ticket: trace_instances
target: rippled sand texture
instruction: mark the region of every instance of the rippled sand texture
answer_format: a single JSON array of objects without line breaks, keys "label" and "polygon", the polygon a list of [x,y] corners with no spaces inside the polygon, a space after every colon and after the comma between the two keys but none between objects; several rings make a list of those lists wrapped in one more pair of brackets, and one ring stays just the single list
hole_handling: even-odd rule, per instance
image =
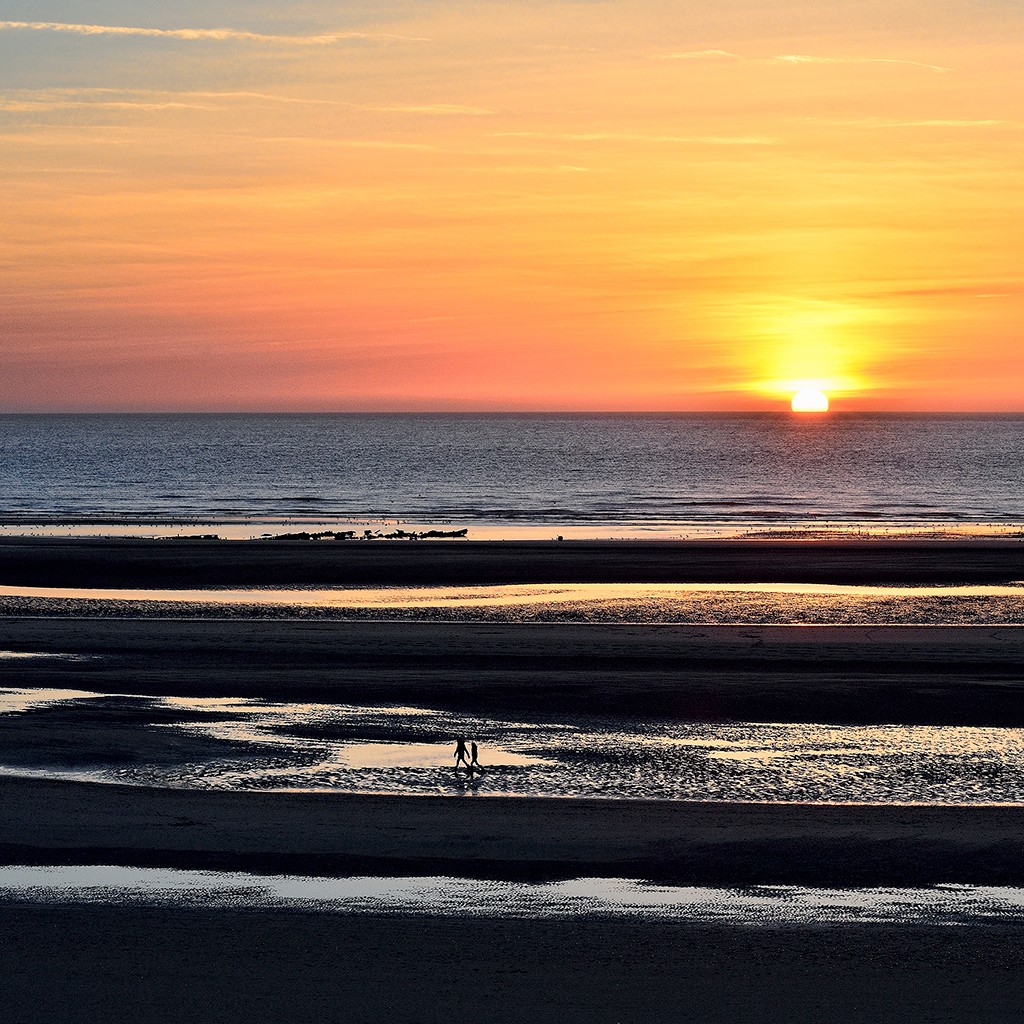
[{"label": "rippled sand texture", "polygon": [[[286,789],[407,794],[500,795],[831,803],[926,804],[935,805],[1024,804],[1024,730],[1004,728],[747,723],[726,724],[583,720],[570,723],[518,721],[418,708],[283,703],[252,700],[94,696],[68,691],[0,690],[0,771],[201,789]],[[471,780],[453,764],[453,736],[465,736],[479,742],[484,773]],[[44,743],[47,736],[61,736],[60,747]]]}]

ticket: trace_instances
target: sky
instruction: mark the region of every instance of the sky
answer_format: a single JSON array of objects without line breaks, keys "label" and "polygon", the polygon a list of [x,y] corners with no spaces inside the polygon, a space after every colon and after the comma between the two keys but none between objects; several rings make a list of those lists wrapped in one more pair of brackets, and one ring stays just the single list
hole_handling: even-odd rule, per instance
[{"label": "sky", "polygon": [[379,0],[350,3],[183,0],[164,10],[132,0],[0,0],[0,411],[295,410],[737,410],[782,408],[803,384],[826,390],[835,410],[1024,411],[1024,93],[1020,55],[1024,9],[1016,0],[798,0],[780,5],[763,0]]}]

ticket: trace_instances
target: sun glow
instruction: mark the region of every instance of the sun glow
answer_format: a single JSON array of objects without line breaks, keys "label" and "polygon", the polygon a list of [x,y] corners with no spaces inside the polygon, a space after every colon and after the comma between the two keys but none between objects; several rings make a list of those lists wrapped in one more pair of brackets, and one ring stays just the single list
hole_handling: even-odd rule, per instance
[{"label": "sun glow", "polygon": [[827,412],[829,408],[829,399],[824,392],[816,388],[804,387],[797,391],[792,397],[791,406],[792,411],[804,413],[813,412]]},{"label": "sun glow", "polygon": [[144,28],[126,14],[142,4],[7,3],[46,21],[0,21],[0,180],[9,202],[0,221],[0,411],[290,410],[295,411],[786,411],[796,391],[819,389],[842,414],[875,410],[1024,410],[1020,239],[1024,146],[1018,90],[1024,3],[731,2],[605,1],[598,17],[581,18],[579,0],[520,3],[184,3],[165,28]]}]

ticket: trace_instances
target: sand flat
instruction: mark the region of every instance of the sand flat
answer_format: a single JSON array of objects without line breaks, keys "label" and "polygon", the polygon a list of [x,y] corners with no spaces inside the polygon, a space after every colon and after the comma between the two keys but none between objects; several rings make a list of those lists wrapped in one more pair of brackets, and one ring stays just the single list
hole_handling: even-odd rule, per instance
[{"label": "sand flat", "polygon": [[[765,928],[619,920],[562,921],[323,914],[295,911],[20,903],[0,901],[0,941],[5,951],[4,1013],[21,1023],[245,1020],[443,1021],[455,1015],[501,1022],[679,1020],[862,1024],[879,1020],[1005,1022],[1018,1020],[1024,995],[1020,921],[957,929],[918,925]],[[0,650],[75,656],[0,659],[0,685],[117,693],[280,698],[449,707],[563,716],[651,714],[673,719],[1024,725],[1024,627],[750,627],[0,618]],[[114,864],[309,874],[427,874],[531,880],[613,876],[686,884],[926,885],[949,882],[1018,885],[1024,880],[1024,807],[900,807],[472,797],[386,797],[329,793],[205,792],[4,777],[0,779],[0,861],[7,864]],[[0,544],[0,582],[64,586],[303,585],[520,582],[707,579],[853,583],[1003,583],[1024,577],[1024,546],[1009,543],[733,546],[722,549],[633,545],[270,545],[25,541]]]},{"label": "sand flat", "polygon": [[27,586],[117,587],[150,586],[310,586],[437,585],[590,582],[814,582],[844,584],[1008,583],[1024,579],[1024,543],[1014,539],[888,540],[582,541],[247,541],[0,537],[0,583]]},{"label": "sand flat", "polygon": [[196,1020],[370,1024],[393,1020],[432,1024],[461,1019],[507,1024],[563,1024],[568,1021],[616,1024],[638,1021],[764,1022],[862,1024],[901,1020],[910,1024],[1009,1024],[1018,1020],[1024,996],[1024,945],[1018,925],[955,929],[930,926],[755,929],[625,920],[541,921],[384,915],[376,917],[277,911],[244,911],[2,903],[0,907],[0,941],[4,949],[4,1014],[20,1024],[129,1024],[191,1024]]},{"label": "sand flat", "polygon": [[683,884],[923,885],[944,882],[1018,884],[1024,859],[1024,807],[970,808],[707,803],[482,797],[401,797],[323,793],[205,792],[0,777],[0,819],[5,823],[0,855],[5,863],[110,863],[144,866],[199,867],[301,874],[434,874],[533,879],[591,876],[647,878]]},{"label": "sand flat", "polygon": [[688,626],[604,624],[522,624],[204,620],[0,619],[0,650],[76,654],[76,659],[7,659],[0,661],[0,684],[172,696],[223,696],[442,707],[491,713],[570,716],[577,713],[652,716],[681,720],[998,725],[1024,726],[1024,627]]}]

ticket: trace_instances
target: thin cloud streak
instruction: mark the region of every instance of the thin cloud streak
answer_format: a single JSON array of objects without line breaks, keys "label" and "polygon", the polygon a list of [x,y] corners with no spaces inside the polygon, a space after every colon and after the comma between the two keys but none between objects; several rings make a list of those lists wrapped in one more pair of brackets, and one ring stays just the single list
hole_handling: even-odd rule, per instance
[{"label": "thin cloud streak", "polygon": [[678,60],[717,60],[743,61],[747,59],[733,52],[720,49],[704,49],[700,50],[678,52],[665,55],[667,59]]},{"label": "thin cloud streak", "polygon": [[[439,148],[433,144],[385,140],[324,138],[312,136],[259,136],[258,141],[262,142],[285,143],[303,143],[321,146],[346,148],[427,151],[435,151]],[[230,137],[255,138],[252,136],[234,136]]]},{"label": "thin cloud streak", "polygon": [[779,140],[763,136],[692,136],[650,135],[631,133],[565,133],[534,131],[509,131],[491,133],[492,138],[536,138],[556,140],[589,142],[598,141],[620,141],[723,146],[744,146],[751,145],[766,146],[779,145]]},{"label": "thin cloud streak", "polygon": [[343,104],[354,108],[371,112],[422,114],[429,115],[453,115],[484,116],[493,115],[495,111],[485,108],[455,104],[390,105]]},{"label": "thin cloud streak", "polygon": [[777,63],[793,65],[830,65],[885,64],[910,66],[939,73],[952,72],[951,68],[908,59],[894,58],[859,57],[833,57],[802,54],[783,54],[766,57],[749,58],[731,51],[719,49],[704,49],[699,50],[675,52],[664,55],[665,59],[689,61],[712,61],[734,63]]},{"label": "thin cloud streak", "polygon": [[[103,103],[102,97],[160,97],[159,103],[177,103],[184,104],[186,99],[216,100],[249,99],[286,104],[326,106],[336,107],[343,104],[339,101],[327,99],[297,97],[251,91],[232,90],[228,91],[148,89],[103,87],[77,87],[73,88],[52,88],[37,90],[17,90],[17,96],[10,94],[0,97],[0,101],[11,103],[51,103],[55,105]],[[159,102],[155,100],[136,100],[122,99],[117,102]]]},{"label": "thin cloud streak", "polygon": [[220,29],[164,29],[133,26],[118,26],[49,22],[0,21],[0,31],[24,31],[66,33],[84,36],[125,36],[163,38],[192,41],[237,41],[278,44],[322,46],[341,42],[367,40],[428,42],[426,38],[374,32],[335,32],[310,35],[288,35],[266,34],[226,28]]},{"label": "thin cloud streak", "polygon": [[[459,104],[365,104],[339,100],[296,97],[250,91],[185,91],[98,88],[52,89],[13,95],[0,96],[0,111],[11,112],[52,111],[63,109],[92,108],[153,110],[173,109],[224,110],[230,100],[250,100],[262,103],[340,108],[376,113],[396,113],[431,116],[491,116],[496,112],[488,108]],[[222,101],[217,104],[194,102],[196,100]],[[107,99],[114,96],[125,98]],[[151,97],[146,99],[130,97]]]},{"label": "thin cloud streak", "polygon": [[911,66],[939,73],[949,73],[951,68],[907,59],[866,57],[862,58],[826,57],[801,54],[784,54],[765,59],[769,61],[799,65],[804,64],[887,64]]},{"label": "thin cloud streak", "polygon": [[873,117],[854,119],[824,118],[810,118],[802,119],[804,123],[825,125],[829,126],[874,129],[913,128],[958,128],[973,129],[995,127],[1012,127],[1016,128],[1024,126],[1024,122],[995,119],[926,119],[892,120]]},{"label": "thin cloud streak", "polygon": [[169,110],[200,110],[211,111],[225,108],[214,105],[171,101],[163,102],[96,100],[12,100],[0,97],[0,112],[9,113],[26,113],[55,112],[60,110],[95,109],[156,111]]}]

